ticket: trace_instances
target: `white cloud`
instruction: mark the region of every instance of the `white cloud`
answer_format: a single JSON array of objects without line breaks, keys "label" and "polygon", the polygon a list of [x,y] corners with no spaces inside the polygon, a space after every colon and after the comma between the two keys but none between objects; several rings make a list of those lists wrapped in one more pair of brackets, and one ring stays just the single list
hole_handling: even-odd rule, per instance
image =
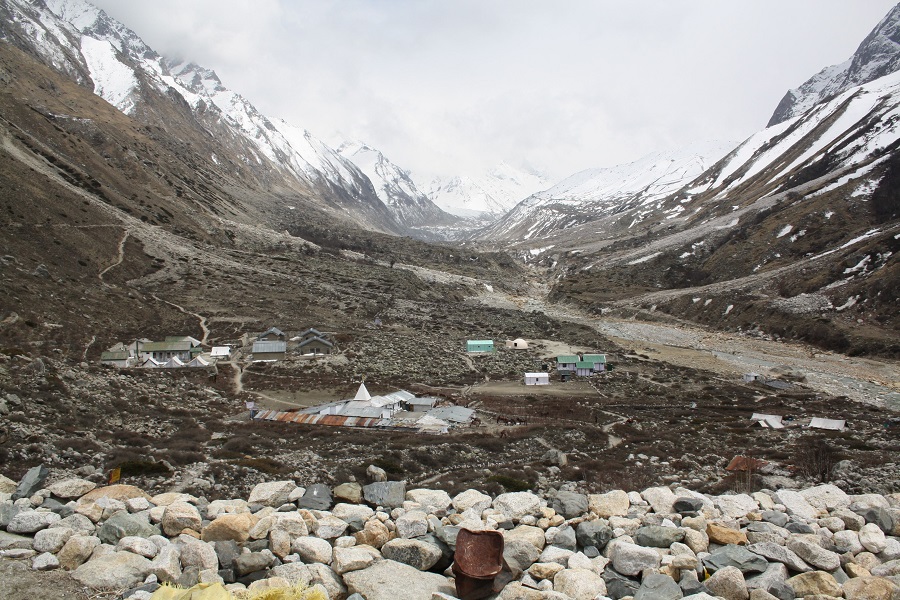
[{"label": "white cloud", "polygon": [[279,116],[326,139],[337,133],[367,141],[424,179],[433,173],[452,174],[480,171],[504,160],[514,164],[528,163],[562,177],[581,169],[631,161],[651,151],[673,148],[706,138],[740,141],[763,127],[783,94],[826,65],[844,61],[893,4],[889,1],[801,0],[756,0],[739,4],[714,0],[647,0],[627,3],[614,0],[568,0],[562,4],[531,0],[156,0],[96,0],[96,4],[134,30],[161,54],[188,59],[217,71],[226,86],[241,93],[268,115]]}]

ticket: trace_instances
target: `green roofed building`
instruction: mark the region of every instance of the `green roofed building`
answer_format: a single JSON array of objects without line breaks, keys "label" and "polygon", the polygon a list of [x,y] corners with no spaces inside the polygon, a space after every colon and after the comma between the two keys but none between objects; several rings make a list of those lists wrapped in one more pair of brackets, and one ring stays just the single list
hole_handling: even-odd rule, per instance
[{"label": "green roofed building", "polygon": [[193,344],[189,341],[168,341],[164,342],[146,342],[138,345],[138,352],[140,357],[144,360],[151,358],[160,362],[166,362],[172,358],[176,358],[185,363],[190,361],[195,353]]},{"label": "green roofed building", "polygon": [[557,371],[562,372],[570,372],[574,373],[576,368],[576,363],[580,360],[578,356],[572,355],[561,355],[556,358],[557,364]]},{"label": "green roofed building", "polygon": [[482,353],[487,352],[494,352],[495,350],[493,340],[468,340],[466,343],[466,352],[473,352]]},{"label": "green roofed building", "polygon": [[581,361],[593,363],[593,370],[596,372],[601,372],[605,370],[607,361],[605,354],[584,354]]}]

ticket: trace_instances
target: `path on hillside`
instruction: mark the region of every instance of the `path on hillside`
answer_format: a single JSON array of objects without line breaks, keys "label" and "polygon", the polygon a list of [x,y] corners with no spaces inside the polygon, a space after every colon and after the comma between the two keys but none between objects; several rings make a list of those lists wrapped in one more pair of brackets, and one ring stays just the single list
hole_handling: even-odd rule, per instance
[{"label": "path on hillside", "polygon": [[149,294],[155,299],[160,302],[170,305],[181,313],[193,316],[199,320],[199,324],[203,334],[200,341],[202,345],[206,345],[210,332],[207,325],[207,318],[197,313],[190,311],[183,307],[173,302],[159,298],[156,294]]},{"label": "path on hillside", "polygon": [[98,273],[98,278],[104,285],[108,285],[104,280],[104,276],[107,272],[123,263],[125,255],[125,245],[130,233],[129,229],[125,228],[117,247],[117,255],[115,261]]}]

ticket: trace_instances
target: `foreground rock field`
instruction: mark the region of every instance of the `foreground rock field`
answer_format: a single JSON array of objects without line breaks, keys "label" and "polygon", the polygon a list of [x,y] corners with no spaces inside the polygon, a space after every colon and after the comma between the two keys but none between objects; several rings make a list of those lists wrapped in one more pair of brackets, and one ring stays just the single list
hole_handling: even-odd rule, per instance
[{"label": "foreground rock field", "polygon": [[35,467],[18,483],[0,476],[0,572],[8,574],[12,562],[43,572],[35,585],[46,598],[73,597],[148,599],[162,581],[190,587],[200,582],[219,582],[236,595],[300,582],[331,599],[401,600],[457,597],[451,564],[459,531],[500,530],[504,539],[503,569],[493,582],[497,599],[615,599],[724,598],[728,600],[813,598],[900,599],[900,494],[849,495],[830,483],[801,490],[762,490],[751,494],[705,495],[675,486],[581,495],[570,485],[541,496],[530,492],[513,492],[490,496],[474,489],[452,496],[441,490],[407,489],[404,481],[388,481],[380,468],[369,468],[370,483],[299,486],[291,479],[257,484],[246,499],[213,500],[174,491],[151,496],[131,485],[98,486],[75,476],[49,481],[47,470]]}]

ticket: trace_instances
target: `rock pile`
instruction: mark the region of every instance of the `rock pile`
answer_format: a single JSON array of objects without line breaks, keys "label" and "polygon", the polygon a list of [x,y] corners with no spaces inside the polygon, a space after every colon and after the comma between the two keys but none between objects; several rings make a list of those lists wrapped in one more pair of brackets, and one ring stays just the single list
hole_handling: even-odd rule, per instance
[{"label": "rock pile", "polygon": [[828,598],[897,600],[900,596],[900,495],[849,495],[831,484],[804,489],[708,496],[673,486],[585,495],[563,490],[544,497],[528,492],[503,493],[494,498],[473,489],[451,497],[444,491],[406,488],[405,482],[346,483],[333,489],[320,484],[304,488],[291,481],[264,482],[254,487],[248,499],[209,500],[182,493],[149,494],[129,484],[100,487],[75,477],[46,485],[46,472],[35,467],[18,485],[0,475],[0,556],[31,561],[34,570],[64,569],[90,589],[122,589],[124,598],[147,599],[161,581],[188,586],[201,582],[221,582],[234,591],[279,586],[301,581],[336,599],[388,600],[451,598],[456,594],[451,566],[459,529],[502,531],[504,569],[493,583],[498,599],[610,599],[662,600],[686,597],[737,600]]}]

